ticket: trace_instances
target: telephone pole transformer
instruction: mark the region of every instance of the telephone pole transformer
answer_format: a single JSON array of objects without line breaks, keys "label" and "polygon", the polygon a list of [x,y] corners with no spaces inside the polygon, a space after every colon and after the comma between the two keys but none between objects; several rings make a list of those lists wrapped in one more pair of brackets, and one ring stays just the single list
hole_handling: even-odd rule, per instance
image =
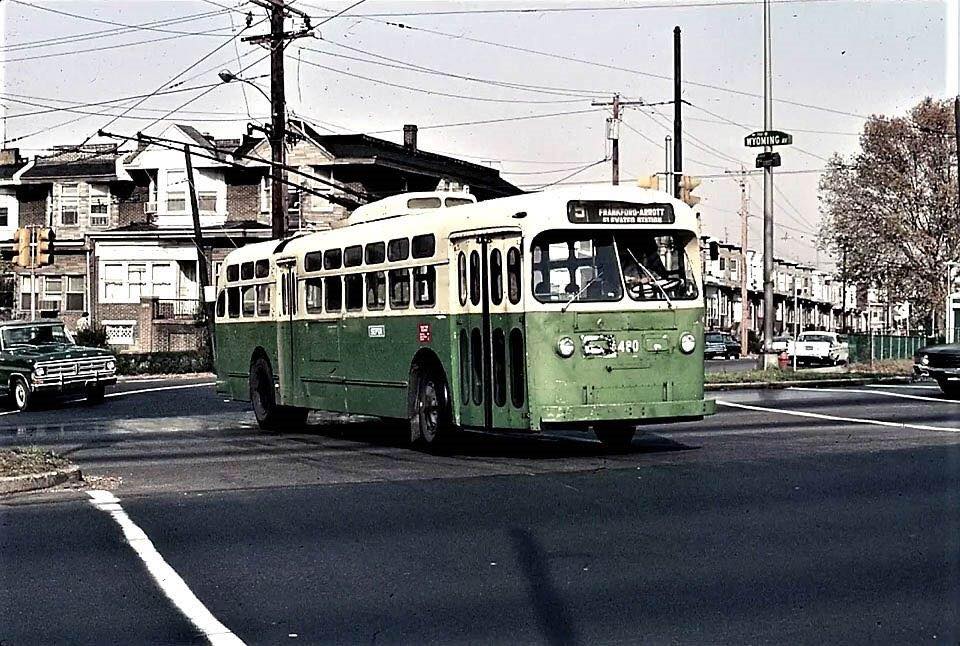
[{"label": "telephone pole transformer", "polygon": [[[246,37],[242,41],[266,45],[270,51],[271,79],[271,125],[269,133],[269,139],[271,147],[271,218],[272,238],[281,239],[286,236],[287,214],[286,180],[284,168],[286,162],[285,141],[286,130],[285,125],[286,109],[284,75],[284,52],[287,41],[313,35],[309,15],[288,5],[282,0],[252,0],[250,1],[269,10],[270,14],[270,34]],[[304,19],[305,29],[293,32],[284,32],[285,18],[293,13]]]},{"label": "telephone pole transformer", "polygon": [[619,185],[619,137],[620,111],[622,106],[637,105],[645,105],[644,100],[630,101],[625,101],[620,98],[620,94],[616,93],[613,97],[612,101],[606,102],[595,101],[590,104],[594,106],[612,106],[612,118],[608,119],[607,137],[611,142],[611,181],[613,185]]}]

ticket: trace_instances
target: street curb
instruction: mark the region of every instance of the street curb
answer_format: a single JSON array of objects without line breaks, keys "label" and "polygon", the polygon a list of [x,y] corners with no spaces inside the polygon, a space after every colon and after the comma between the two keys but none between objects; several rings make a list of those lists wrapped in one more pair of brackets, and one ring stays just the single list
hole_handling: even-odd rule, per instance
[{"label": "street curb", "polygon": [[83,478],[79,467],[75,465],[54,471],[41,473],[16,476],[0,477],[0,495],[24,492],[48,488],[70,481],[79,481]]},{"label": "street curb", "polygon": [[214,377],[216,373],[210,372],[195,372],[191,373],[154,374],[146,375],[122,375],[117,378],[118,383],[136,382],[145,381],[163,381],[179,379],[196,379]]},{"label": "street curb", "polygon": [[855,386],[860,386],[878,383],[908,383],[912,380],[908,377],[884,377],[880,378],[799,380],[772,382],[715,383],[709,383],[704,386],[705,391],[759,390],[772,389],[784,389],[794,386],[817,387],[828,387],[840,385]]}]

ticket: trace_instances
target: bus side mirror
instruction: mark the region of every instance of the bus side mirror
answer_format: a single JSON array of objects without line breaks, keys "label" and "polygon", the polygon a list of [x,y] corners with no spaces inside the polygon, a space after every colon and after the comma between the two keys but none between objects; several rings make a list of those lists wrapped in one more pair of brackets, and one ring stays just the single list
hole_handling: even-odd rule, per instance
[{"label": "bus side mirror", "polygon": [[712,240],[709,244],[709,257],[711,261],[715,261],[719,259],[720,255],[719,248],[719,244]]}]

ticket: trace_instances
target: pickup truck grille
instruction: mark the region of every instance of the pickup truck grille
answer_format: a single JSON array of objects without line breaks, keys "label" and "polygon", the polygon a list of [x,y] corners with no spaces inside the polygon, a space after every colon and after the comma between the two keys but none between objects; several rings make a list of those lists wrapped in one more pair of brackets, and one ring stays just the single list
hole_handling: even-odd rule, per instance
[{"label": "pickup truck grille", "polygon": [[[44,378],[56,377],[61,376],[66,378],[81,377],[94,377],[107,371],[106,363],[113,359],[102,357],[96,358],[58,361],[37,363],[37,367],[43,367],[45,372]],[[109,371],[112,375],[113,370]]]},{"label": "pickup truck grille", "polygon": [[960,368],[960,354],[929,354],[929,367],[938,368]]}]

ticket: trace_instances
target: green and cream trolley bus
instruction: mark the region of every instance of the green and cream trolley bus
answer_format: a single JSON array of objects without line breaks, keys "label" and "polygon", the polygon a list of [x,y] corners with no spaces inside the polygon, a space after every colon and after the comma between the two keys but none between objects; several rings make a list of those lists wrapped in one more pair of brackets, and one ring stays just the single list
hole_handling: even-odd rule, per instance
[{"label": "green and cream trolley bus", "polygon": [[284,431],[303,424],[310,409],[406,420],[414,445],[436,446],[461,428],[534,432],[552,428],[591,428],[604,443],[621,448],[629,444],[638,423],[700,419],[714,411],[714,402],[704,399],[703,329],[704,313],[697,215],[686,205],[662,192],[631,187],[596,186],[562,189],[480,202],[463,192],[412,193],[394,196],[356,209],[341,227],[285,239],[248,245],[228,254],[217,277],[216,362],[218,391],[251,403],[261,428]]}]

